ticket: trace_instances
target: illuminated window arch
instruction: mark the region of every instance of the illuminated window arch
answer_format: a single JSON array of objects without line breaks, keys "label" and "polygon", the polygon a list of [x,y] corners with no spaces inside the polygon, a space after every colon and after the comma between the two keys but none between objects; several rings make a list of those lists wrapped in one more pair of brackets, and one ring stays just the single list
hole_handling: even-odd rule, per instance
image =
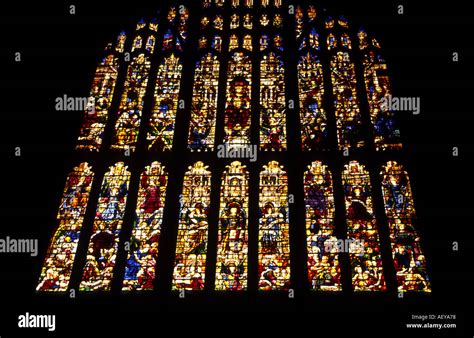
[{"label": "illuminated window arch", "polygon": [[132,61],[128,68],[126,79],[118,113],[118,119],[115,126],[115,134],[112,146],[112,149],[126,150],[129,149],[134,151],[138,137],[138,133],[141,121],[144,102],[144,98],[146,90],[150,68],[150,62],[149,57],[143,53],[139,53]]},{"label": "illuminated window arch", "polygon": [[207,170],[208,166],[199,161],[194,164],[185,174],[183,188],[183,192],[180,198],[180,218],[178,231],[173,279],[173,289],[200,290],[204,288],[207,251],[208,227],[208,211],[210,204],[211,180],[211,172]]},{"label": "illuminated window arch", "polygon": [[158,248],[161,232],[161,228],[165,203],[168,175],[164,167],[158,162],[154,162],[147,166],[141,175],[134,223],[127,257],[124,280],[122,290],[124,291],[139,290],[152,290],[155,277],[155,268],[158,256]]},{"label": "illuminated window arch", "polygon": [[128,188],[130,177],[130,173],[123,162],[118,162],[104,175],[95,216],[93,227],[93,233],[90,239],[87,252],[87,260],[83,271],[82,280],[80,284],[80,290],[87,291],[109,291],[111,284],[118,246],[119,237],[122,226],[128,192]]},{"label": "illuminated window arch", "polygon": [[272,52],[264,54],[260,63],[260,148],[266,150],[282,150],[286,149],[286,131],[285,88],[284,65],[281,57]]},{"label": "illuminated window arch", "polygon": [[247,169],[240,162],[236,161],[227,166],[222,176],[222,182],[220,198],[219,224],[218,237],[216,276],[215,290],[243,290],[247,288],[248,244],[248,185],[249,175]]},{"label": "illuminated window arch", "polygon": [[149,124],[149,131],[147,137],[148,145],[148,149],[153,150],[171,150],[172,146],[175,126],[176,114],[178,106],[182,69],[182,65],[179,57],[172,54],[168,57],[165,57],[164,61],[160,64],[156,79],[154,99],[154,104]]},{"label": "illuminated window arch", "polygon": [[220,63],[217,56],[212,53],[208,53],[201,57],[196,67],[191,114],[191,118],[188,141],[188,148],[192,150],[213,150],[214,147],[217,107],[219,76]]},{"label": "illuminated window arch", "polygon": [[416,215],[410,181],[408,174],[401,165],[393,161],[389,161],[386,165],[382,167],[381,175],[382,181],[382,191],[384,199],[384,205],[390,231],[390,237],[393,257],[399,291],[414,291],[431,292],[431,287],[429,278],[427,274],[426,260],[421,248],[420,242],[420,238],[415,228],[415,223]]},{"label": "illuminated window arch", "polygon": [[117,52],[122,54],[126,38],[125,33],[121,33],[118,38],[115,50],[108,48],[107,55],[98,66],[94,78],[90,95],[90,101],[93,105],[93,110],[88,109],[85,113],[80,132],[76,149],[84,149],[92,151],[98,151],[102,143],[106,124],[108,120],[109,111],[115,89],[119,67]]},{"label": "illuminated window arch", "polygon": [[342,179],[345,197],[346,215],[346,220],[348,228],[348,240],[353,241],[350,246],[350,254],[352,274],[352,284],[355,291],[382,291],[386,289],[385,279],[383,273],[382,260],[380,250],[378,231],[373,209],[372,198],[372,190],[369,173],[365,170],[364,166],[355,161],[351,161],[345,168],[342,174]]},{"label": "illuminated window arch", "polygon": [[335,235],[335,228],[334,223],[335,211],[333,189],[332,176],[326,165],[318,161],[311,163],[304,175],[304,192],[306,212],[306,231],[308,258],[307,263],[309,281],[313,290],[330,291],[341,291],[341,280],[337,246],[337,239]]},{"label": "illuminated window arch", "polygon": [[92,169],[87,162],[81,163],[68,175],[57,217],[58,225],[50,243],[42,269],[40,279],[37,286],[37,291],[56,291],[61,292],[66,291],[71,277],[73,264],[77,250],[79,238],[83,224],[85,211],[88,203],[90,191],[94,175]]},{"label": "illuminated window arch", "polygon": [[287,290],[290,286],[290,256],[289,233],[288,198],[288,180],[286,172],[276,161],[270,161],[268,165],[264,165],[260,175],[259,222],[259,290]]},{"label": "illuminated window arch", "polygon": [[400,133],[396,122],[394,118],[394,113],[389,110],[383,104],[383,100],[391,96],[391,89],[390,82],[387,71],[387,66],[385,61],[381,55],[379,49],[380,47],[376,41],[369,42],[366,31],[359,31],[358,35],[359,41],[359,49],[362,51],[363,59],[364,81],[369,105],[370,117],[374,134],[374,142],[377,150],[394,149],[398,149],[402,147],[400,140]]},{"label": "illuminated window arch", "polygon": [[226,104],[224,122],[224,143],[231,147],[236,146],[245,146],[250,144],[251,107],[252,66],[252,62],[249,56],[243,52],[238,51],[233,53],[228,65],[228,71],[226,100]]}]

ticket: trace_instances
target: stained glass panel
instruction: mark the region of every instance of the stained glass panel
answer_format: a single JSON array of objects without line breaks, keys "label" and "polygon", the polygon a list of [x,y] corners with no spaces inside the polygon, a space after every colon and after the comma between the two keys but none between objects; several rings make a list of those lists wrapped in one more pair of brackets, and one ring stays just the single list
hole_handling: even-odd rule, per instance
[{"label": "stained glass panel", "polygon": [[124,291],[139,290],[152,290],[155,277],[155,269],[158,256],[158,250],[166,196],[166,189],[168,181],[168,176],[164,167],[158,162],[153,162],[151,165],[146,167],[140,178],[140,186],[138,194],[137,205],[131,238],[129,242],[129,247],[126,264],[124,280],[122,290]]},{"label": "stained glass panel", "polygon": [[386,165],[382,167],[382,191],[384,199],[385,212],[387,217],[390,230],[390,237],[393,257],[399,291],[412,291],[431,292],[430,280],[427,274],[426,259],[421,248],[419,235],[415,227],[415,223],[416,215],[410,181],[408,174],[401,165],[393,161],[389,161]]},{"label": "stained glass panel", "polygon": [[326,165],[323,165],[319,160],[311,163],[304,175],[304,186],[306,214],[306,233],[308,257],[307,263],[309,281],[313,290],[330,291],[341,291],[341,279],[338,255],[337,238],[335,234],[335,227],[334,223],[335,211],[333,189],[332,176]]},{"label": "stained glass panel", "polygon": [[264,166],[260,174],[259,223],[259,290],[287,290],[290,286],[290,256],[289,233],[288,198],[288,180],[286,172],[283,169],[276,161],[272,161]]},{"label": "stained glass panel", "polygon": [[372,190],[369,173],[365,170],[364,166],[355,161],[351,161],[345,168],[342,175],[342,179],[345,197],[346,215],[346,221],[348,229],[349,256],[351,260],[352,278],[352,284],[355,291],[380,291],[386,289],[385,281],[383,273],[382,260],[380,251],[379,238],[376,220],[374,215],[372,197]]}]

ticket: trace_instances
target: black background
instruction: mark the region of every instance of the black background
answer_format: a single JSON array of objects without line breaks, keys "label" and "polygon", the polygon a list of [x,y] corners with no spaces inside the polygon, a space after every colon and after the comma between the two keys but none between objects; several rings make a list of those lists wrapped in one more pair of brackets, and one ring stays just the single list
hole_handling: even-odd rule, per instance
[{"label": "black background", "polygon": [[[54,99],[59,96],[87,96],[98,58],[106,43],[114,39],[120,30],[129,30],[142,17],[151,17],[160,4],[138,0],[125,4],[100,0],[90,4],[83,1],[48,3],[42,2],[1,4],[0,23],[1,148],[0,237],[37,238],[40,244],[38,257],[16,254],[0,254],[0,296],[1,302],[0,337],[7,337],[16,329],[18,315],[27,312],[57,314],[56,336],[64,338],[69,331],[110,332],[128,327],[141,331],[152,330],[156,336],[164,329],[165,316],[154,311],[184,311],[172,315],[179,320],[174,329],[207,334],[217,324],[224,334],[231,332],[248,334],[251,330],[243,316],[227,314],[225,320],[209,314],[206,320],[196,324],[197,315],[189,312],[212,311],[314,311],[304,320],[292,321],[287,313],[261,313],[253,317],[260,320],[259,328],[270,333],[285,325],[303,330],[316,336],[324,332],[336,334],[344,327],[354,336],[387,334],[399,330],[405,335],[472,336],[472,285],[474,281],[472,257],[473,242],[472,197],[473,186],[471,160],[473,155],[472,130],[472,87],[474,51],[472,47],[474,18],[466,2],[456,1],[437,3],[425,1],[356,1],[346,4],[339,1],[318,2],[319,8],[327,8],[329,13],[344,14],[354,26],[361,24],[378,38],[390,71],[395,96],[420,96],[422,101],[421,114],[417,116],[406,113],[399,114],[406,161],[412,179],[419,226],[427,258],[433,291],[431,296],[407,295],[401,301],[392,295],[374,297],[369,295],[312,296],[302,292],[290,301],[283,295],[266,296],[249,294],[229,297],[207,294],[181,300],[174,294],[167,293],[151,297],[134,297],[80,295],[74,300],[61,296],[40,296],[34,293],[43,257],[55,226],[55,218],[66,176],[78,159],[74,149],[82,116],[81,112],[59,112],[54,109]],[[458,329],[405,331],[404,324],[411,322],[411,314],[456,314]],[[405,4],[405,15],[397,15],[397,4]],[[41,331],[23,329],[21,335],[30,336]],[[68,15],[69,4],[76,4],[76,15]],[[453,63],[451,54],[459,51],[461,61]],[[16,63],[13,54],[21,51],[22,62]],[[21,146],[22,156],[14,157],[15,146]],[[459,252],[452,252],[452,242],[459,241]],[[453,146],[459,146],[459,157],[452,157]],[[93,330],[90,322],[95,322],[99,327]]]}]

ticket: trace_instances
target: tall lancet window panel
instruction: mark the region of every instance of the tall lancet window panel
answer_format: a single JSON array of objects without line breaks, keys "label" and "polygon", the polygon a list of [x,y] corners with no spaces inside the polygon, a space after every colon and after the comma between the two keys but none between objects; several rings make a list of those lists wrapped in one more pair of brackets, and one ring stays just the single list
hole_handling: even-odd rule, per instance
[{"label": "tall lancet window panel", "polygon": [[90,195],[90,191],[94,176],[94,172],[87,162],[81,163],[68,175],[61,202],[57,216],[58,226],[55,231],[48,249],[41,273],[40,280],[37,286],[37,290],[42,291],[66,291],[70,282],[74,261],[78,247],[79,237],[83,226],[84,218]]},{"label": "tall lancet window panel", "polygon": [[382,169],[381,174],[385,211],[388,220],[390,231],[390,239],[392,250],[392,255],[397,278],[398,290],[402,292],[410,291],[431,292],[431,287],[430,280],[427,273],[426,260],[421,247],[419,234],[416,228],[416,216],[412,192],[409,175],[402,165],[394,161],[389,161]]},{"label": "tall lancet window panel", "polygon": [[402,147],[399,128],[394,116],[394,112],[390,111],[387,102],[392,95],[391,87],[386,63],[380,51],[381,47],[375,38],[370,39],[364,30],[359,30],[358,35],[359,49],[362,54],[363,60],[364,81],[370,112],[370,118],[373,130],[375,146],[377,150],[398,149]]},{"label": "tall lancet window panel", "polygon": [[329,144],[329,132],[327,115],[323,104],[325,91],[323,68],[320,58],[321,51],[320,42],[320,33],[318,33],[316,24],[320,19],[314,6],[309,6],[305,8],[298,6],[295,11],[295,17],[296,25],[295,29],[298,48],[299,58],[297,66],[298,74],[299,108],[300,112],[302,149],[306,151],[319,150],[328,150]]},{"label": "tall lancet window panel", "polygon": [[239,162],[235,161],[228,165],[222,175],[220,197],[219,220],[216,273],[216,290],[232,290],[237,291],[247,289],[248,271],[248,236],[249,174],[247,168]]},{"label": "tall lancet window panel", "polygon": [[346,165],[342,175],[342,179],[345,199],[346,213],[346,220],[348,229],[349,249],[351,262],[352,278],[352,285],[355,291],[382,291],[386,289],[385,279],[382,264],[378,226],[374,215],[372,189],[369,173],[364,166],[356,161],[352,161]]},{"label": "tall lancet window panel", "polygon": [[331,18],[325,20],[326,36],[326,47],[328,51],[330,59],[330,68],[333,91],[336,119],[337,136],[338,144],[340,150],[346,150],[354,148],[360,148],[365,146],[363,122],[362,114],[360,106],[359,95],[357,91],[357,82],[353,51],[352,41],[348,33],[349,26],[347,20],[341,16],[338,20]]},{"label": "tall lancet window panel", "polygon": [[183,191],[181,196],[179,222],[173,278],[173,289],[180,290],[200,290],[204,289],[207,252],[208,232],[209,223],[208,219],[209,215],[211,184],[211,173],[208,168],[204,163],[199,161],[189,168],[184,177]]},{"label": "tall lancet window panel", "polygon": [[146,93],[151,65],[151,57],[155,50],[155,46],[156,36],[158,28],[155,21],[152,20],[149,24],[141,20],[137,25],[134,39],[131,46],[130,55],[131,60],[127,68],[126,77],[120,100],[111,148],[115,150],[126,151],[134,151],[138,140],[139,129],[142,122],[145,95]]},{"label": "tall lancet window panel", "polygon": [[162,56],[155,82],[154,101],[150,120],[148,124],[147,143],[149,150],[158,151],[168,151],[172,149],[175,127],[175,122],[177,115],[182,73],[182,54],[187,37],[189,12],[184,6],[180,11],[177,7],[171,7],[167,14],[167,26],[163,30],[163,39],[161,51]]},{"label": "tall lancet window panel", "polygon": [[332,176],[327,166],[319,161],[314,161],[308,166],[308,170],[304,174],[304,193],[306,213],[306,235],[308,259],[307,257],[308,277],[312,290],[331,291],[341,291],[341,273],[339,263],[339,255],[337,245],[337,238],[335,232],[335,207]]},{"label": "tall lancet window panel", "polygon": [[229,28],[227,76],[226,87],[226,101],[224,115],[224,138],[223,143],[230,148],[238,148],[250,146],[251,141],[251,137],[250,133],[251,127],[252,93],[253,47],[253,15],[248,9],[253,7],[253,0],[242,0],[240,1],[232,1],[231,6]]},{"label": "tall lancet window panel", "polygon": [[161,229],[166,198],[166,191],[168,183],[168,175],[166,169],[161,163],[156,161],[147,166],[140,176],[140,184],[131,238],[130,238],[123,286],[122,291],[148,290],[152,290],[156,274],[155,269],[157,262]]},{"label": "tall lancet window panel", "polygon": [[87,291],[109,291],[111,286],[117,254],[119,238],[122,227],[128,193],[129,182],[131,173],[128,171],[128,167],[122,162],[118,162],[105,174],[100,191],[93,227],[92,235],[89,241],[87,252],[86,263],[83,270],[82,280],[80,284],[80,290]]}]

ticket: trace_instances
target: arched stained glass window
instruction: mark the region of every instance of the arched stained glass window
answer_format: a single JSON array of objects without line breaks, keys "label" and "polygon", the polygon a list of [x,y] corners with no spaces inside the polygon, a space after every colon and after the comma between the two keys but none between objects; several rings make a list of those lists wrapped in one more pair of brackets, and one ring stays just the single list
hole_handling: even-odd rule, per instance
[{"label": "arched stained glass window", "polygon": [[288,178],[286,173],[280,165],[275,161],[270,161],[268,165],[264,165],[260,175],[259,220],[259,290],[287,290],[290,286],[290,254],[289,231],[288,200]]},{"label": "arched stained glass window", "polygon": [[285,95],[284,66],[281,57],[272,52],[264,55],[260,63],[260,148],[266,150],[282,150],[286,149],[286,124]]},{"label": "arched stained glass window", "polygon": [[[431,291],[424,254],[421,249],[408,174],[397,162],[389,162],[382,170],[383,194],[390,232],[379,232],[377,194],[373,194],[369,170],[387,161],[386,154],[365,147],[372,136],[377,150],[398,150],[401,146],[393,111],[384,108],[381,101],[392,93],[386,64],[377,41],[362,30],[357,33],[344,17],[328,17],[309,2],[288,0],[284,4],[295,8],[294,21],[281,0],[261,0],[255,4],[250,0],[200,0],[203,6],[160,6],[158,19],[140,20],[131,34],[121,33],[115,44],[109,44],[97,69],[91,92],[94,103],[83,123],[77,149],[98,150],[102,143],[116,151],[80,152],[82,164],[69,175],[58,217],[58,224],[50,244],[37,288],[41,291],[65,291],[71,285],[82,290],[96,290],[127,294],[154,289],[157,277],[164,290],[145,293],[151,297],[172,292],[181,298],[184,292],[212,288],[216,291],[241,290],[253,295],[258,291],[304,289],[335,294],[342,290],[342,277],[347,276],[349,291],[381,291],[398,286],[398,291]],[[95,168],[106,168],[105,175],[90,197],[99,204],[84,215],[93,175],[89,164]],[[138,201],[124,216],[129,184]],[[382,260],[390,263],[390,252],[380,252],[390,244],[395,268],[383,271]],[[133,162],[133,177],[122,161],[130,155]],[[301,132],[301,147],[286,139]],[[291,116],[295,98],[299,100],[299,116]],[[93,233],[82,243],[78,243],[80,231]],[[221,178],[219,187],[211,184],[211,173]],[[72,269],[76,251],[84,254]],[[328,169],[340,167],[341,159],[346,165],[342,172]],[[122,228],[124,244],[118,243]],[[196,299],[206,295],[191,292]],[[289,238],[290,225],[296,236]],[[350,156],[355,156],[358,162],[349,162]],[[188,21],[189,15],[196,15],[196,20]],[[325,161],[316,160],[323,152]],[[150,159],[152,152],[161,158]]]},{"label": "arched stained glass window", "polygon": [[85,113],[80,132],[76,149],[84,149],[92,151],[98,151],[102,143],[106,124],[108,120],[109,110],[113,97],[117,80],[119,63],[117,53],[123,52],[126,35],[123,33],[119,35],[115,51],[108,46],[106,53],[107,55],[98,66],[95,75],[93,82],[89,100],[90,105]]},{"label": "arched stained glass window", "polygon": [[210,204],[211,182],[211,173],[208,168],[204,163],[199,161],[194,164],[185,174],[183,186],[183,192],[180,198],[180,218],[178,231],[173,279],[173,289],[196,290],[204,289],[208,233],[208,212]]},{"label": "arched stained glass window", "polygon": [[338,255],[337,240],[335,233],[335,227],[334,223],[335,211],[332,176],[326,165],[323,165],[319,160],[311,163],[304,175],[304,191],[306,214],[306,233],[308,257],[307,263],[309,281],[313,290],[330,291],[341,291],[341,279]]},{"label": "arched stained glass window", "polygon": [[37,286],[37,291],[66,291],[71,277],[72,269],[78,245],[79,238],[83,224],[85,211],[88,203],[90,191],[94,175],[92,169],[87,162],[83,162],[68,175],[57,217],[58,225],[51,240],[42,269],[40,279]]},{"label": "arched stained glass window", "polygon": [[149,150],[171,150],[173,142],[174,130],[179,97],[182,68],[181,60],[172,53],[170,56],[165,58],[163,62],[160,64],[156,80],[153,111],[150,120],[150,129],[147,136],[148,146]]},{"label": "arched stained glass window", "polygon": [[222,182],[220,200],[217,256],[216,277],[215,290],[243,290],[247,288],[248,244],[248,185],[249,175],[247,169],[240,162],[236,161],[227,166],[222,176]]},{"label": "arched stained glass window", "polygon": [[115,134],[111,149],[116,149],[125,150],[129,149],[134,151],[138,137],[139,128],[141,123],[142,113],[144,102],[144,98],[146,90],[150,68],[150,61],[147,55],[141,53],[136,56],[128,67],[126,80],[118,112],[118,119],[115,126]]},{"label": "arched stained glass window", "polygon": [[359,31],[358,35],[359,39],[359,48],[363,56],[364,81],[369,105],[370,117],[374,133],[374,142],[377,150],[394,149],[398,149],[402,147],[400,140],[400,133],[393,114],[383,102],[391,96],[391,90],[390,81],[388,75],[386,62],[380,54],[379,46],[368,41],[367,33],[364,31]]},{"label": "arched stained glass window", "polygon": [[421,248],[419,235],[415,227],[415,223],[416,215],[410,181],[408,174],[401,165],[393,161],[389,161],[382,169],[381,173],[385,212],[387,217],[390,230],[390,237],[393,257],[399,291],[414,291],[431,292],[431,287],[429,278],[427,274],[426,260]]},{"label": "arched stained glass window", "polygon": [[86,263],[83,272],[82,280],[80,284],[80,290],[87,291],[109,291],[116,259],[119,237],[122,226],[128,192],[128,188],[130,177],[130,173],[123,162],[118,162],[104,175],[96,211],[93,227],[93,232],[88,246]]},{"label": "arched stained glass window", "polygon": [[131,236],[127,258],[124,280],[122,289],[123,291],[142,290],[152,290],[155,277],[155,269],[158,256],[158,248],[161,232],[161,228],[165,203],[168,178],[165,168],[158,162],[154,162],[147,166],[141,175],[137,203],[135,219]]},{"label": "arched stained glass window", "polygon": [[348,229],[348,235],[352,274],[352,285],[355,291],[380,291],[386,289],[385,279],[383,274],[382,261],[380,250],[378,231],[373,209],[372,194],[372,190],[369,173],[365,170],[364,166],[355,161],[351,161],[345,168],[342,174],[342,179],[345,197],[346,215],[346,221]]},{"label": "arched stained glass window", "polygon": [[250,144],[251,107],[252,65],[250,57],[242,52],[234,52],[228,64],[228,71],[226,101],[224,124],[224,143],[230,147],[246,146]]}]

